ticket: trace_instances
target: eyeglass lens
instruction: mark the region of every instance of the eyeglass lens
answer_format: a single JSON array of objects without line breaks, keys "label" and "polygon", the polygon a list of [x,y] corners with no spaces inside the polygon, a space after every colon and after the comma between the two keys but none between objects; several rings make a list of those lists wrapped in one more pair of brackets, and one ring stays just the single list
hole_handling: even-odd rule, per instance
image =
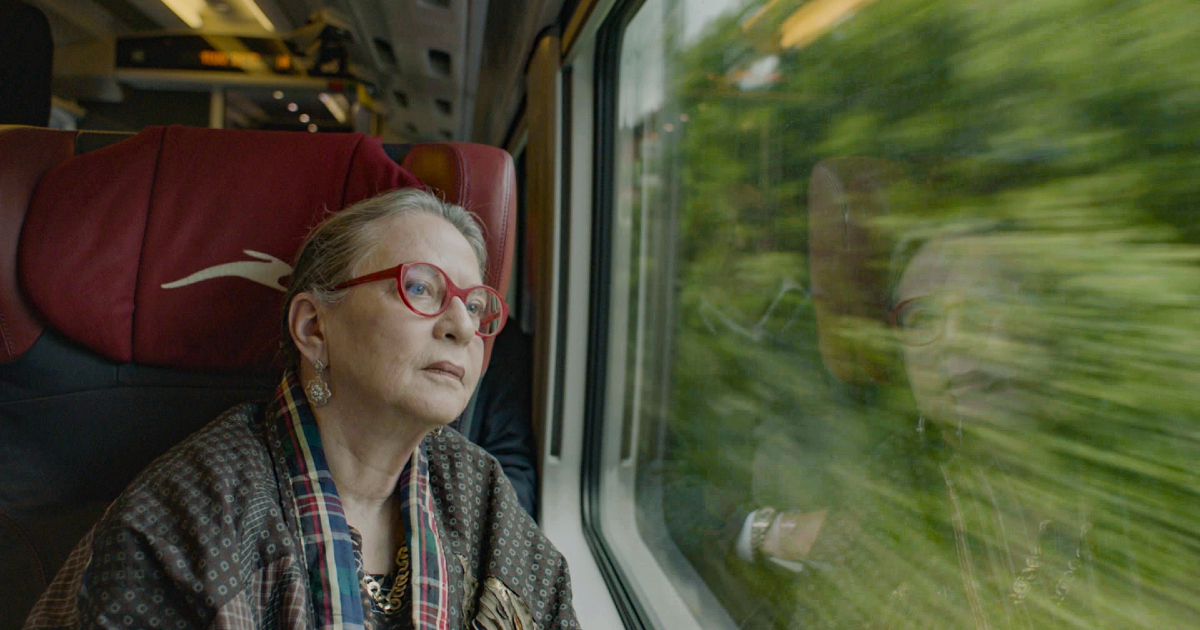
[{"label": "eyeglass lens", "polygon": [[912,299],[896,313],[896,320],[902,342],[911,345],[921,345],[933,342],[942,335],[951,312],[957,312],[962,319],[962,323],[970,330],[989,333],[994,332],[997,326],[1016,315],[1019,308],[1007,300],[998,300],[990,301],[976,297],[947,302],[931,297]]},{"label": "eyeglass lens", "polygon": [[[423,315],[431,316],[439,314],[445,309],[449,302],[448,279],[441,271],[431,265],[417,264],[406,268],[401,283],[406,300],[413,310]],[[481,334],[493,334],[502,322],[500,316],[502,305],[498,295],[482,286],[476,286],[464,297],[464,303],[470,316]]]},{"label": "eyeglass lens", "polygon": [[896,314],[896,321],[901,339],[904,343],[912,345],[920,345],[931,342],[939,335],[944,322],[945,312],[934,300],[927,298],[919,298],[911,301],[904,305]]}]

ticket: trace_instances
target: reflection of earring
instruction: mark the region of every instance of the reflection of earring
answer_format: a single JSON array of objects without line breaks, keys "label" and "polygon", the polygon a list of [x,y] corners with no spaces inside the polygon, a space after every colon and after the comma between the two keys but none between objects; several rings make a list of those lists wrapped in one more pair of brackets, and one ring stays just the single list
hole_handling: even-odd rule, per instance
[{"label": "reflection of earring", "polygon": [[332,395],[331,391],[327,383],[323,377],[323,372],[326,366],[319,359],[313,362],[313,367],[316,372],[315,378],[309,381],[305,387],[306,394],[312,406],[317,408],[322,407],[328,403]]},{"label": "reflection of earring", "polygon": [[917,431],[921,436],[924,436],[925,430],[925,420],[923,414],[920,413],[918,422]]}]

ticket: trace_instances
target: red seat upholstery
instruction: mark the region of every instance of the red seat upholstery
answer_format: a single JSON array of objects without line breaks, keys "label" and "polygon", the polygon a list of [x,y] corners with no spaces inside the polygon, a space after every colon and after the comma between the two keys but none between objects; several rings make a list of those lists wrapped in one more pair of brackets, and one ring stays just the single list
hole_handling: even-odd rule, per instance
[{"label": "red seat upholstery", "polygon": [[[126,141],[63,162],[44,175],[25,213],[19,260],[20,279],[29,302],[50,328],[114,361],[210,370],[269,372],[277,339],[275,334],[284,278],[299,243],[324,214],[392,188],[421,185],[371,138],[356,134],[336,135],[173,128],[151,128]],[[514,201],[511,160],[500,150],[465,143],[416,146],[405,155],[405,164],[415,168],[449,200],[465,206],[482,217],[489,244],[488,281],[505,292],[512,241]],[[6,358],[12,360],[35,336],[39,325],[11,290],[4,299],[19,320]],[[205,280],[204,271],[226,275]],[[12,130],[47,135],[46,130]]]},{"label": "red seat upholstery", "polygon": [[885,352],[858,333],[863,321],[885,322],[889,299],[888,270],[892,241],[880,226],[879,220],[899,210],[895,206],[911,189],[903,169],[893,162],[872,157],[844,157],[824,160],[814,167],[810,180],[808,212],[809,216],[810,270],[820,350],[826,367],[842,382],[858,384],[880,383],[888,377],[889,362]]},{"label": "red seat upholstery", "polygon": [[0,590],[0,630],[18,626],[37,594],[100,511],[148,461],[237,401],[269,395],[274,385],[282,288],[300,242],[325,213],[394,187],[425,184],[480,217],[488,247],[487,283],[506,292],[515,232],[515,176],[511,158],[501,149],[459,142],[386,147],[364,135],[231,131],[176,127],[154,128],[97,150],[74,155],[89,135],[24,127],[0,127]]}]

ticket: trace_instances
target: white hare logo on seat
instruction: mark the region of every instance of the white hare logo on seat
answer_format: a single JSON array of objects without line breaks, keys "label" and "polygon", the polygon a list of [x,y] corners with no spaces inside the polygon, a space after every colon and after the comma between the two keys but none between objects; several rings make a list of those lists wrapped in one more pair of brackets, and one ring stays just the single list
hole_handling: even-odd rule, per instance
[{"label": "white hare logo on seat", "polygon": [[280,282],[280,278],[290,275],[293,269],[289,264],[268,254],[246,249],[242,251],[249,256],[260,260],[254,261],[240,261],[221,264],[206,268],[178,280],[160,285],[165,289],[179,288],[204,281],[224,277],[240,277],[285,293],[287,288]]}]

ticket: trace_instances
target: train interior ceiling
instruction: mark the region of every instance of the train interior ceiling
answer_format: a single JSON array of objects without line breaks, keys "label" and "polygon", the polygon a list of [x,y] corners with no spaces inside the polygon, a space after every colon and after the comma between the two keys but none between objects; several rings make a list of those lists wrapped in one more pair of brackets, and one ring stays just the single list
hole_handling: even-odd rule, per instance
[{"label": "train interior ceiling", "polygon": [[522,105],[525,66],[538,34],[575,3],[558,0],[396,0],[31,0],[47,17],[54,42],[52,127],[135,132],[149,125],[168,124],[233,128],[324,131],[362,131],[383,137],[384,142],[475,141],[496,145],[504,141]]}]

